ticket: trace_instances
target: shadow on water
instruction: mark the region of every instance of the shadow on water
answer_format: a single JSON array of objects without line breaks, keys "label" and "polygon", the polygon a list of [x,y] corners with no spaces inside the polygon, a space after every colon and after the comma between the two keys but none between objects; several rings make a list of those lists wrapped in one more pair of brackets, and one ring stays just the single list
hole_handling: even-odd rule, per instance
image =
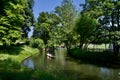
[{"label": "shadow on water", "polygon": [[120,69],[120,55],[116,56],[111,53],[107,51],[101,52],[94,52],[82,51],[78,49],[74,49],[76,50],[72,49],[74,50],[70,53],[68,53],[68,56],[73,57],[71,58],[79,63],[84,64],[89,64],[94,65],[99,67],[103,67],[116,69]]},{"label": "shadow on water", "polygon": [[115,58],[111,57],[113,58],[107,57],[103,57],[107,59],[110,58],[110,60],[101,60],[101,58],[94,59],[92,58],[87,58],[83,57],[85,58],[75,59],[73,58],[72,60],[76,61],[78,64],[88,64],[100,67],[104,67],[114,69],[120,69],[120,63],[119,59],[120,59],[119,57],[113,57]]}]

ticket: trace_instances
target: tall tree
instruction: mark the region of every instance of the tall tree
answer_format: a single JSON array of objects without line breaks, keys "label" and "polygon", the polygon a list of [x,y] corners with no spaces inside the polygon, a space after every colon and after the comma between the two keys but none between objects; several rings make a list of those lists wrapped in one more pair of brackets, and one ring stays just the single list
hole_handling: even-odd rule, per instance
[{"label": "tall tree", "polygon": [[68,50],[69,50],[71,46],[71,42],[73,37],[72,28],[74,25],[75,19],[77,15],[77,11],[74,5],[73,6],[73,1],[71,0],[63,0],[61,6],[57,6],[55,9],[56,14],[60,17],[61,23],[61,32],[62,32],[61,36],[62,42],[63,40],[65,44]]},{"label": "tall tree", "polygon": [[24,7],[23,16],[25,20],[23,25],[22,28],[23,33],[22,37],[24,38],[28,38],[28,32],[30,31],[30,27],[33,26],[34,20],[33,12],[34,0],[24,0],[26,1],[24,5]]},{"label": "tall tree", "polygon": [[[118,55],[118,50],[119,50],[116,46],[116,44],[119,39],[119,30],[120,30],[119,26],[120,22],[120,17],[119,19],[120,15],[120,9],[119,11],[120,7],[120,1],[118,0],[86,0],[86,4],[84,6],[83,4],[84,10],[83,9],[82,14],[89,14],[90,16],[99,20],[99,25],[96,31],[101,33],[97,36],[101,36],[101,38],[107,38],[107,37],[109,38],[109,42],[113,42],[114,48],[114,53],[117,53],[114,55]],[[103,41],[104,43],[107,41]]]},{"label": "tall tree", "polygon": [[2,45],[8,45],[15,44],[16,41],[22,37],[20,36],[24,33],[21,31],[21,29],[24,24],[24,22],[26,19],[23,14],[24,14],[25,9],[28,10],[25,8],[28,7],[29,6],[25,4],[28,4],[27,0],[11,0],[13,1],[9,0],[2,0],[2,4],[0,3],[1,4],[0,11],[1,11],[0,16],[0,42],[4,44]]},{"label": "tall tree", "polygon": [[37,38],[41,38],[44,42],[44,43],[47,47],[48,43],[48,39],[49,41],[50,39],[55,37],[54,36],[53,34],[55,34],[55,32],[57,28],[56,28],[59,23],[59,19],[56,14],[45,12],[41,12],[39,15],[37,22],[36,21],[34,32],[33,37]]},{"label": "tall tree", "polygon": [[23,6],[20,4],[15,4],[20,2],[15,0],[11,1],[8,0],[8,2],[3,2],[6,4],[2,6],[4,6],[3,11],[5,14],[1,15],[0,22],[0,27],[1,31],[0,29],[1,37],[1,41],[5,44],[9,44],[14,43],[19,37],[20,39],[21,33],[21,27],[19,26],[23,25],[24,19],[22,15],[21,16],[22,9],[23,11]]}]

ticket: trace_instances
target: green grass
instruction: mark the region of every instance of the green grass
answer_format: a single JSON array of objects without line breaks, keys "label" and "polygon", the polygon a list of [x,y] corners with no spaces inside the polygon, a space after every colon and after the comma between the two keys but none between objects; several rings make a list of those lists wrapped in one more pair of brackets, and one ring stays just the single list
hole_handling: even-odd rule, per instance
[{"label": "green grass", "polygon": [[[80,75],[79,78],[77,75],[71,76],[66,74],[65,75],[63,70],[63,72],[58,71],[58,74],[57,71],[53,72],[49,72],[41,70],[36,70],[28,69],[25,67],[21,65],[20,66],[21,62],[21,61],[30,56],[39,53],[39,50],[34,48],[32,48],[28,46],[15,46],[11,47],[8,47],[10,48],[0,50],[0,80],[93,80],[95,79],[91,77],[89,78],[83,77],[83,79]],[[102,60],[103,53],[100,54],[98,53],[89,53],[85,50],[80,50],[82,49],[74,48],[76,49],[72,49],[71,52],[73,52],[72,55],[77,58],[82,60],[85,61],[85,60],[93,62],[96,60],[100,59],[101,58]],[[76,73],[72,73],[71,75],[75,74]],[[69,73],[69,69],[67,72]],[[107,55],[106,58],[108,57]],[[105,56],[103,59],[104,60]],[[101,55],[101,54],[102,54],[102,57]]]},{"label": "green grass", "polygon": [[34,48],[32,48],[28,46],[22,46],[18,47],[14,46],[16,47],[11,47],[6,49],[0,50],[0,61],[4,61],[5,60],[10,59],[14,61],[19,63],[26,58],[37,53],[39,53],[39,50]]},{"label": "green grass", "polygon": [[28,47],[30,46],[13,46],[9,47],[10,48],[0,50],[0,80],[67,80],[67,77],[60,77],[60,75],[55,75],[54,73],[46,72],[48,71],[39,70],[35,70],[29,69],[21,65],[21,61],[30,56],[39,53],[39,50],[34,48]]}]

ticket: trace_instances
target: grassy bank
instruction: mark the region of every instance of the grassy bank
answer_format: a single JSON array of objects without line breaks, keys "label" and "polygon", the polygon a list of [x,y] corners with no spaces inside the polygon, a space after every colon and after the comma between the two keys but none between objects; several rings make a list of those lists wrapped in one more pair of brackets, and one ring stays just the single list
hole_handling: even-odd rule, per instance
[{"label": "grassy bank", "polygon": [[[21,67],[21,63],[20,65],[21,61],[30,56],[35,54],[39,52],[39,50],[37,49],[26,46],[12,46],[10,47],[9,47],[5,49],[0,50],[0,80],[28,80],[37,79],[44,80],[45,77],[50,78],[52,80],[53,80],[53,77],[51,75],[47,74],[45,72],[39,71],[34,70],[36,71],[34,71],[30,69],[28,69],[22,66]],[[43,77],[40,77],[41,76]]]},{"label": "grassy bank", "polygon": [[28,46],[12,46],[10,47],[9,47],[5,49],[0,50],[0,61],[4,61],[10,59],[13,61],[20,63],[22,60],[28,57],[37,53],[39,53],[39,50],[36,48],[32,48]]},{"label": "grassy bank", "polygon": [[35,54],[39,52],[39,50],[34,48],[32,48],[28,46],[11,46],[13,47],[9,47],[5,49],[1,49],[0,52],[0,80],[67,80],[67,77],[60,76],[61,74],[59,75],[55,75],[54,73],[46,72],[48,71],[39,70],[35,70],[29,69],[21,65],[21,61],[30,56]]},{"label": "grassy bank", "polygon": [[69,54],[70,56],[83,62],[86,63],[94,64],[100,66],[104,66],[114,68],[120,68],[120,57],[119,56],[115,56],[111,53],[107,51],[101,52],[90,52],[82,49],[76,48],[73,49],[72,48]]}]

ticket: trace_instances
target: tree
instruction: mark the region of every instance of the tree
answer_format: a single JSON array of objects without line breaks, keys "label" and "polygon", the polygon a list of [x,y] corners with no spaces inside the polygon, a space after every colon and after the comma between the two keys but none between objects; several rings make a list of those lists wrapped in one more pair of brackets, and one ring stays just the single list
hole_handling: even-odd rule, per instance
[{"label": "tree", "polygon": [[90,16],[86,15],[80,15],[76,21],[75,28],[74,26],[74,31],[80,36],[79,43],[80,43],[79,47],[81,48],[84,47],[82,48],[86,47],[82,45],[85,44],[86,44],[90,42],[90,39],[93,35],[97,26],[97,20],[96,19],[92,19]]},{"label": "tree", "polygon": [[48,42],[48,40],[50,40],[51,38],[54,39],[54,35],[52,34],[55,34],[56,30],[58,26],[57,26],[59,23],[59,19],[56,14],[45,12],[41,12],[39,15],[37,22],[36,22],[33,36],[35,38],[41,38],[44,42],[44,43],[46,47],[49,43]]},{"label": "tree", "polygon": [[[86,0],[86,4],[82,6],[84,7],[84,9],[82,13],[86,13],[93,17],[94,18],[98,19],[99,21],[99,25],[96,31],[99,31],[100,32],[99,37],[100,35],[102,39],[103,37],[103,39],[108,37],[109,38],[109,42],[113,42],[114,47],[114,51],[115,55],[118,55],[118,51],[116,51],[116,48],[118,47],[115,46],[119,39],[119,30],[120,30],[119,26],[120,20],[119,21],[120,13],[120,9],[119,11],[120,7],[120,2],[117,0]],[[106,41],[103,41],[104,44]]]},{"label": "tree", "polygon": [[61,6],[57,6],[55,9],[56,14],[58,15],[61,21],[61,30],[60,28],[61,34],[61,40],[63,43],[64,41],[65,47],[66,45],[68,52],[71,47],[72,43],[73,42],[71,42],[73,38],[73,34],[72,30],[74,25],[75,19],[77,15],[77,11],[74,5],[73,6],[73,1],[71,0],[63,0]]},{"label": "tree", "polygon": [[22,15],[21,14],[22,9],[23,11],[23,6],[20,4],[14,4],[18,2],[17,1],[13,1],[11,2],[10,0],[9,2],[5,2],[5,5],[3,5],[4,7],[3,12],[6,14],[2,15],[1,16],[0,21],[0,25],[1,31],[0,29],[1,36],[0,34],[1,40],[6,46],[8,44],[9,45],[13,43],[19,38],[20,38],[21,34],[22,34],[21,31],[21,27],[20,27],[23,23],[24,19]]},{"label": "tree", "polygon": [[28,18],[25,18],[23,14],[24,14],[25,9],[27,10],[29,11],[28,8],[26,9],[26,6],[27,8],[29,6],[25,4],[28,4],[27,0],[11,0],[13,1],[9,0],[2,0],[2,4],[0,3],[1,4],[0,11],[2,11],[0,14],[0,42],[4,44],[2,45],[8,45],[15,44],[17,41],[18,40],[20,39],[22,34],[24,34],[21,30],[21,29],[24,24],[24,21]]},{"label": "tree", "polygon": [[22,33],[23,31],[22,37],[24,38],[28,38],[28,32],[30,31],[30,27],[33,26],[34,20],[33,12],[34,0],[24,0],[26,1],[24,5],[24,9],[22,10],[24,10],[22,14],[25,20],[24,19],[24,24],[22,26]]}]

